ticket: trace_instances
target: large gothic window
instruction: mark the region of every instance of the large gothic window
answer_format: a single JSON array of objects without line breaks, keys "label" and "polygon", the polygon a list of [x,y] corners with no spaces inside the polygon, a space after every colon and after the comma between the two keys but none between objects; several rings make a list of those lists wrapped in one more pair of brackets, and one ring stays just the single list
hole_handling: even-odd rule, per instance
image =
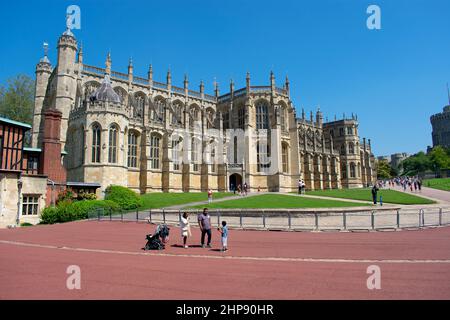
[{"label": "large gothic window", "polygon": [[242,107],[238,109],[238,128],[244,129],[245,117],[245,110],[243,106]]},{"label": "large gothic window", "polygon": [[182,104],[179,102],[175,102],[173,105],[173,110],[171,122],[174,125],[181,125],[182,123]]},{"label": "large gothic window", "polygon": [[173,170],[177,170],[176,171],[180,170],[180,166],[181,160],[180,162],[181,154],[182,139],[178,139],[176,140],[172,140],[172,154]]},{"label": "large gothic window", "polygon": [[145,98],[143,95],[139,94],[134,97],[133,113],[133,117],[136,118],[142,118],[143,114],[144,107],[145,103]]},{"label": "large gothic window", "polygon": [[199,171],[199,152],[198,147],[199,149],[199,144],[196,138],[192,138],[191,149],[191,160],[193,164],[193,171]]},{"label": "large gothic window", "polygon": [[156,99],[154,103],[155,107],[153,111],[152,109],[152,120],[158,122],[163,122],[164,120],[164,107],[165,103],[164,100],[160,99]]},{"label": "large gothic window", "polygon": [[283,143],[282,146],[282,170],[284,173],[288,173],[289,168],[288,161],[288,145],[285,143]]},{"label": "large gothic window", "polygon": [[235,135],[234,139],[233,150],[234,155],[233,153],[234,162],[235,164],[238,163],[238,138]]},{"label": "large gothic window", "polygon": [[119,131],[117,125],[111,125],[109,129],[109,145],[108,162],[111,163],[117,163],[117,155],[118,135]]},{"label": "large gothic window", "polygon": [[92,128],[92,162],[95,163],[100,163],[101,157],[101,129],[99,125],[98,124],[94,124]]},{"label": "large gothic window", "polygon": [[354,154],[355,152],[354,144],[351,142],[349,144],[349,154]]},{"label": "large gothic window", "polygon": [[256,104],[256,128],[259,129],[269,129],[269,113],[268,115],[269,110],[267,102],[263,101],[261,101]]},{"label": "large gothic window", "polygon": [[131,130],[128,134],[128,159],[127,161],[128,167],[137,168],[138,166],[138,136],[136,132],[132,131]]},{"label": "large gothic window", "polygon": [[258,172],[267,172],[270,167],[271,163],[270,162],[270,147],[266,141],[259,142],[258,140],[257,147],[257,168]]},{"label": "large gothic window", "polygon": [[160,148],[160,140],[161,142],[160,136],[154,134],[151,136],[150,143],[150,158],[151,168],[154,169],[159,169],[160,167],[160,153],[161,155]]},{"label": "large gothic window", "polygon": [[353,163],[350,163],[350,176],[351,178],[355,178],[356,176],[356,168],[355,163],[351,162]]},{"label": "large gothic window", "polygon": [[280,111],[280,116],[281,128],[284,132],[285,131],[287,130],[286,115],[286,108],[283,106],[281,106]]}]

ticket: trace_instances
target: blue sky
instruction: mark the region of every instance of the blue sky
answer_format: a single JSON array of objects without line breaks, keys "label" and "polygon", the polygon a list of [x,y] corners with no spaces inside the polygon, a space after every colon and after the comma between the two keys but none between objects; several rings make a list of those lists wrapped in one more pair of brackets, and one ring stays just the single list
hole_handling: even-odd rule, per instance
[{"label": "blue sky", "polygon": [[[446,83],[450,81],[450,0],[381,0],[255,1],[206,0],[202,1],[126,1],[110,0],[82,1],[37,1],[19,1],[4,3],[0,15],[0,84],[9,77],[22,72],[34,77],[34,68],[42,54],[42,42],[46,41],[50,44],[49,57],[54,66],[56,62],[56,40],[65,28],[65,13],[67,5],[76,4],[81,7],[81,30],[74,31],[78,40],[83,42],[85,63],[103,67],[107,52],[111,50],[113,70],[126,72],[129,57],[133,58],[135,74],[146,77],[149,64],[153,64],[155,80],[164,81],[168,67],[172,70],[173,84],[181,86],[184,74],[189,73],[190,87],[197,89],[201,79],[205,81],[206,91],[211,93],[213,80],[217,78],[223,94],[228,91],[230,78],[234,79],[237,88],[245,85],[245,74],[249,70],[253,85],[268,85],[270,69],[274,71],[277,85],[281,86],[287,73],[291,84],[291,96],[299,115],[302,107],[308,112],[319,107],[331,121],[337,115],[357,113],[360,124],[360,136],[371,138],[375,155],[424,150],[431,142],[430,114],[440,112],[447,103]],[[366,28],[367,8],[372,3],[381,7],[381,30],[370,30]]]}]

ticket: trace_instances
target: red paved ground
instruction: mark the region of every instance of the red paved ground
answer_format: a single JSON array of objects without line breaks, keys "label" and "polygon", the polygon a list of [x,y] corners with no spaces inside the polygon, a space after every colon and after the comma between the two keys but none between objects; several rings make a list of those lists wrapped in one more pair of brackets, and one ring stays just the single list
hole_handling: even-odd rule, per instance
[{"label": "red paved ground", "polygon": [[[415,231],[360,233],[316,233],[241,231],[231,230],[229,242],[230,251],[226,253],[196,247],[187,249],[169,246],[180,242],[178,229],[173,228],[169,245],[162,255],[153,252],[145,254],[141,249],[145,242],[145,234],[153,231],[154,227],[147,224],[112,222],[77,222],[51,226],[41,226],[11,230],[0,230],[0,299],[224,299],[450,299],[450,227]],[[81,290],[67,290],[66,285],[66,268],[70,265],[78,265],[81,269]],[[368,290],[366,284],[367,277],[366,270],[372,263],[381,267],[381,290]],[[196,228],[191,243],[196,245],[199,241],[199,232]],[[214,239],[217,247],[219,238],[217,232]],[[43,246],[30,246],[25,244],[35,244]],[[305,261],[306,257],[314,260]]]}]

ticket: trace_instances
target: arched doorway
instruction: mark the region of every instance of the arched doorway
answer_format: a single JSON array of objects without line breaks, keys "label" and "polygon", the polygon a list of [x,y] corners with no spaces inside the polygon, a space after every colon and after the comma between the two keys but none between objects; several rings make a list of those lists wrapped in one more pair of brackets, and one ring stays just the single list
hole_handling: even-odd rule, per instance
[{"label": "arched doorway", "polygon": [[242,188],[242,177],[240,174],[236,173],[235,173],[231,175],[230,174],[229,181],[229,190],[231,191],[236,190],[238,185],[241,185]]}]

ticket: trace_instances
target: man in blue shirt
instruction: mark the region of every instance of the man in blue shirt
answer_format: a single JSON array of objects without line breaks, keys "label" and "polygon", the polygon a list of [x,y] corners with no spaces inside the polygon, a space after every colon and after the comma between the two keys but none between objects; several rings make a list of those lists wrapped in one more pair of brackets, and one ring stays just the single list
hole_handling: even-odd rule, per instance
[{"label": "man in blue shirt", "polygon": [[204,242],[206,233],[208,235],[207,246],[209,248],[211,248],[211,222],[210,217],[208,213],[208,209],[204,208],[202,214],[198,215],[198,222],[201,232],[201,244],[203,248],[205,247]]}]

